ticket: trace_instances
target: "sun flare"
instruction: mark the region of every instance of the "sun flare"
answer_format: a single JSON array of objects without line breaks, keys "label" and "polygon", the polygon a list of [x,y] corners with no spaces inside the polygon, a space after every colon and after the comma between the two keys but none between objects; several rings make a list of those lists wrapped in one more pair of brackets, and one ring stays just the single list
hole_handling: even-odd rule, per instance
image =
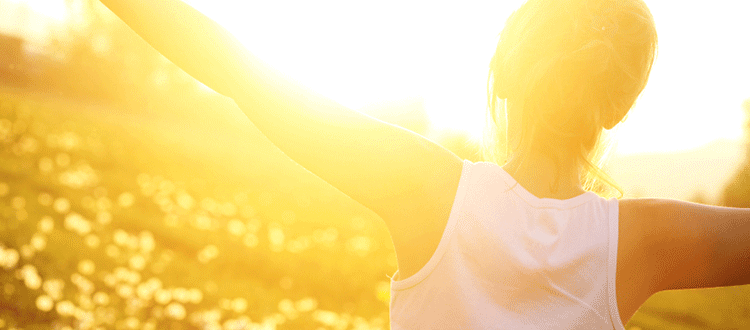
[{"label": "sun flare", "polygon": [[[505,19],[521,1],[495,1],[473,2],[459,6],[422,2],[386,1],[377,5],[329,1],[314,4],[292,1],[235,4],[225,1],[188,0],[189,3],[226,26],[252,51],[272,65],[317,91],[351,108],[358,109],[370,104],[421,96],[433,127],[467,131],[475,138],[480,137],[484,123],[488,64]],[[678,16],[667,1],[654,1],[649,4],[655,17],[660,37],[659,52],[649,84],[625,124],[618,131],[618,153],[661,152],[694,148],[717,139],[742,139],[742,101],[749,97],[750,82],[739,78],[750,73],[750,63],[744,59],[737,43],[712,41],[714,37],[737,40],[743,18],[729,19],[735,13],[747,12],[747,3],[711,7],[682,5]],[[699,15],[706,11],[716,12],[713,17],[725,17],[718,26],[702,25],[699,31],[683,18],[687,12]],[[691,79],[680,79],[689,67],[702,61],[713,63],[690,69]],[[667,136],[661,129],[665,123],[672,123]],[[706,47],[695,47],[693,40],[702,40]],[[706,109],[711,109],[711,117],[704,116]],[[736,36],[721,31],[736,31]],[[681,109],[679,117],[675,115],[675,109]],[[699,126],[702,134],[694,134]],[[719,52],[723,59],[714,58]],[[700,93],[710,89],[710,94]]]},{"label": "sun flare", "polygon": [[[25,1],[26,4],[32,11],[50,18],[58,22],[62,22],[67,18],[68,14],[68,9],[65,0],[35,0],[33,1]],[[11,1],[12,2],[19,2],[17,1]]]}]

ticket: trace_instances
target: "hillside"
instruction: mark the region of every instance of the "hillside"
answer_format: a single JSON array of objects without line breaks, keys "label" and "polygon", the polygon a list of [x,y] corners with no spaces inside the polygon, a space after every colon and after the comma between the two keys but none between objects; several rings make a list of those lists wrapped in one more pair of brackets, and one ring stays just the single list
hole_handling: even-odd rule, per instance
[{"label": "hillside", "polygon": [[608,172],[623,188],[627,197],[653,197],[683,199],[692,199],[699,195],[703,195],[708,203],[718,203],[724,188],[736,172],[738,168],[745,160],[745,147],[743,142],[730,140],[717,140],[694,150],[666,153],[622,155],[614,155],[609,162]]}]

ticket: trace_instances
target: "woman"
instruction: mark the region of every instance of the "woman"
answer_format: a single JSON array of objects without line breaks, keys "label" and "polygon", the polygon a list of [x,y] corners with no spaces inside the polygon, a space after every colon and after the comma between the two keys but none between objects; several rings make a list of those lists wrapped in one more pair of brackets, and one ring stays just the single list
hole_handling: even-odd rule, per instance
[{"label": "woman", "polygon": [[508,19],[490,67],[489,128],[507,125],[507,141],[492,128],[488,136],[490,156],[507,152],[507,162],[501,167],[493,163],[470,163],[417,134],[349,110],[282,77],[245,50],[226,30],[179,0],[100,0],[161,53],[208,87],[234,100],[256,126],[292,159],[379,215],[388,226],[397,253],[399,270],[392,280],[391,323],[393,329],[577,329],[620,328],[651,294],[666,290],[750,284],[750,269],[744,265],[750,248],[750,214],[748,210],[708,206],[663,199],[606,199],[591,192],[596,181],[609,181],[594,164],[602,131],[613,127],[623,119],[646,84],[656,48],[656,34],[651,13],[641,0],[529,0]]}]

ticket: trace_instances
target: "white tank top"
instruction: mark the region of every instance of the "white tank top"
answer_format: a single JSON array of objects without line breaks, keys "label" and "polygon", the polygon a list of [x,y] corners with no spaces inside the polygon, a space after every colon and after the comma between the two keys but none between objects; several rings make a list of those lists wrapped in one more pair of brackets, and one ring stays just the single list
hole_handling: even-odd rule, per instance
[{"label": "white tank top", "polygon": [[615,290],[618,232],[618,199],[608,200],[590,192],[565,200],[538,198],[523,188],[497,164],[464,162],[461,177],[450,215],[437,249],[424,267],[408,278],[399,279],[396,272],[391,282],[390,319],[392,329],[608,329],[625,330],[618,312]]}]

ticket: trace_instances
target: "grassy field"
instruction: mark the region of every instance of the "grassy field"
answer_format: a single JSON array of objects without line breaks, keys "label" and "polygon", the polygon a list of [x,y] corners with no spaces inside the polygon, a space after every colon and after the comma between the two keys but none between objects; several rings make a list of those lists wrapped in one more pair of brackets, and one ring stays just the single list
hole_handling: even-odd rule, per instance
[{"label": "grassy field", "polygon": [[[190,111],[166,114],[155,110],[152,114],[114,107],[4,92],[0,94],[0,320],[1,329],[388,329],[389,276],[397,267],[388,233],[376,216],[289,160],[252,127],[226,100],[211,96],[191,103]],[[746,287],[661,293],[651,298],[628,325],[628,329],[750,329],[750,290]],[[155,103],[154,110],[168,105]]]}]

